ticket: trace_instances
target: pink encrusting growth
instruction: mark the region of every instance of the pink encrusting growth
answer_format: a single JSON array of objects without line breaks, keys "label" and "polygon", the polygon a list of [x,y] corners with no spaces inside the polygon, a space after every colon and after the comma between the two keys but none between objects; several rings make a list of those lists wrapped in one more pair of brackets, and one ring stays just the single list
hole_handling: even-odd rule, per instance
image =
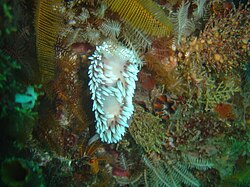
[{"label": "pink encrusting growth", "polygon": [[89,57],[91,64],[89,67],[89,75],[90,79],[89,84],[93,102],[93,111],[95,112],[96,126],[96,131],[99,135],[102,141],[109,143],[117,143],[125,133],[125,128],[129,127],[129,122],[134,110],[132,100],[135,88],[135,81],[137,81],[137,75],[141,61],[134,51],[128,49],[121,45],[110,42],[104,42],[101,46],[97,46],[93,55]]}]

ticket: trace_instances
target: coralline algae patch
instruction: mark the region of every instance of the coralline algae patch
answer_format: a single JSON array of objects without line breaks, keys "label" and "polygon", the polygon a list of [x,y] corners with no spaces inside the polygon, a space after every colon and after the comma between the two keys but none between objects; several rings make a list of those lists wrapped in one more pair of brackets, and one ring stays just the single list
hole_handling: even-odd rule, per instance
[{"label": "coralline algae patch", "polygon": [[97,46],[93,55],[88,58],[92,61],[88,73],[90,78],[89,85],[92,96],[91,98],[93,101],[93,110],[95,114],[96,126],[96,132],[100,135],[101,141],[109,143],[116,143],[121,139],[125,132],[125,128],[129,127],[129,121],[134,111],[132,100],[136,86],[135,81],[137,81],[137,75],[141,61],[135,52],[126,48],[123,46],[110,42],[103,42],[102,46]]}]

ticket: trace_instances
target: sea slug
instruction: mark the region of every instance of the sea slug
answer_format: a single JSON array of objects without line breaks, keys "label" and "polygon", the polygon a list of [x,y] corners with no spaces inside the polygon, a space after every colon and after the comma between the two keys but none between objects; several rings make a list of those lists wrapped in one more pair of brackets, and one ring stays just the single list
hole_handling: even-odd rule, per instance
[{"label": "sea slug", "polygon": [[91,62],[88,73],[90,78],[89,85],[92,96],[93,104],[93,110],[95,114],[96,126],[96,132],[99,134],[101,141],[109,143],[116,143],[122,139],[122,137],[125,133],[125,129],[129,127],[130,120],[134,110],[134,107],[132,101],[136,85],[137,77],[141,63],[141,60],[135,52],[119,44],[108,41],[97,47],[93,55],[88,58]]}]

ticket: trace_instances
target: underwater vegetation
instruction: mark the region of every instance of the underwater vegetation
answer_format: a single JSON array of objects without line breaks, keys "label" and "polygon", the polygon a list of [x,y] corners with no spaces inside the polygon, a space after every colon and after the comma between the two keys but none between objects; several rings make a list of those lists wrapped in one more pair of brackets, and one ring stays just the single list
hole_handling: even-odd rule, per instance
[{"label": "underwater vegetation", "polygon": [[135,110],[136,110],[135,114],[133,117],[133,121],[130,127],[129,126],[129,131],[136,143],[144,148],[146,152],[151,152],[153,151],[159,153],[161,152],[162,146],[165,140],[164,139],[164,128],[160,123],[160,119],[157,117],[149,113],[145,112],[143,108],[139,106],[135,106]]},{"label": "underwater vegetation", "polygon": [[197,158],[192,156],[186,155],[183,162],[181,161],[168,159],[167,161],[163,162],[160,160],[156,160],[152,162],[149,158],[145,157],[143,158],[145,163],[149,170],[146,175],[145,178],[149,181],[145,181],[146,186],[181,186],[181,184],[184,184],[190,186],[200,186],[200,185],[199,181],[195,178],[189,170],[193,168],[204,171],[212,167],[212,164],[207,161],[203,160]]},{"label": "underwater vegetation", "polygon": [[4,35],[8,35],[11,34],[11,33],[16,31],[16,27],[13,22],[14,17],[12,13],[12,8],[8,2],[5,2],[1,0],[0,3],[0,9],[2,13],[1,14],[1,29],[0,36],[3,37]]},{"label": "underwater vegetation", "polygon": [[0,83],[1,181],[0,186],[162,186],[249,186],[250,124],[250,81],[249,42],[250,38],[249,23],[249,3],[241,3],[213,0],[169,0],[49,0],[17,1],[1,0],[0,5]]},{"label": "underwater vegetation", "polygon": [[32,131],[38,116],[38,114],[36,110],[38,102],[37,101],[38,97],[44,94],[40,90],[41,86],[37,85],[31,85],[27,86],[14,78],[21,69],[20,65],[8,55],[1,51],[0,57],[1,61],[0,67],[1,67],[0,85],[1,95],[1,100],[0,104],[1,108],[0,119],[2,124],[1,129],[5,134],[2,139],[7,138],[4,142],[8,141],[7,139],[15,140],[15,145],[18,147],[23,147],[31,137]]},{"label": "underwater vegetation", "polygon": [[37,163],[19,158],[11,158],[4,160],[2,164],[1,165],[1,178],[5,185],[10,186],[33,186],[33,185],[41,187],[45,186],[45,182],[44,180],[42,171]]}]

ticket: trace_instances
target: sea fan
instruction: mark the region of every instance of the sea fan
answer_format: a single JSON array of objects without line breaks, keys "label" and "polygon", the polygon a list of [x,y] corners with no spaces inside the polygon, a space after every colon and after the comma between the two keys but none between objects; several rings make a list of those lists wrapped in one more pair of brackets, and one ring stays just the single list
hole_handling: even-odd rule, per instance
[{"label": "sea fan", "polygon": [[90,79],[89,84],[93,102],[93,111],[95,112],[96,124],[96,131],[103,142],[112,143],[116,143],[121,139],[125,132],[125,128],[129,127],[129,121],[133,113],[134,109],[132,102],[135,88],[135,81],[137,81],[138,66],[141,62],[135,52],[128,49],[121,45],[110,42],[104,42],[101,46],[97,46],[94,54],[90,57],[91,63],[88,74]]},{"label": "sea fan", "polygon": [[129,23],[135,28],[141,29],[143,31],[147,34],[154,36],[161,37],[169,35],[173,27],[172,24],[165,14],[163,10],[154,2],[151,0],[104,0],[107,4],[109,8],[115,12],[117,12],[123,19],[124,20]]}]

